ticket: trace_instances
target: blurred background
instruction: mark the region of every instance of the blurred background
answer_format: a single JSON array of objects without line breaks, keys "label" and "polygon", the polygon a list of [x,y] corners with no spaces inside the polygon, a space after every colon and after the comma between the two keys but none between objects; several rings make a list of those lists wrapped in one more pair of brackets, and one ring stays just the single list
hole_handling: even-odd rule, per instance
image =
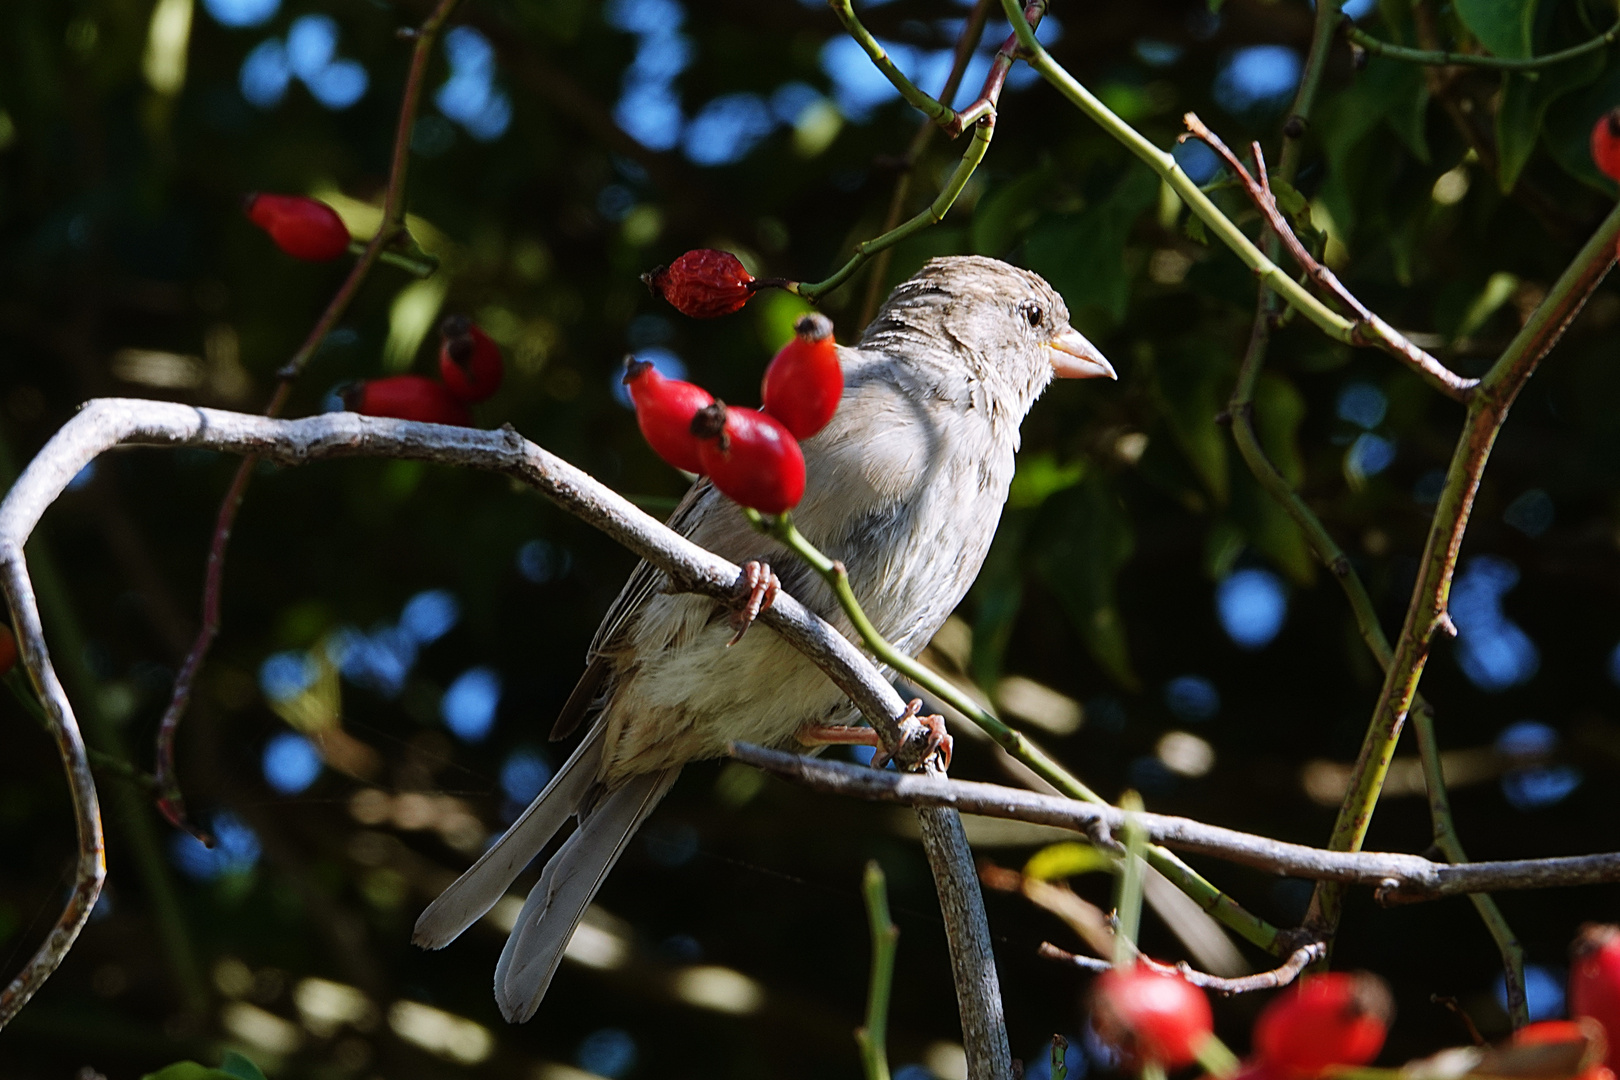
[{"label": "blurred background", "polygon": [[[868,955],[859,871],[874,857],[887,871],[901,934],[891,1044],[904,1080],[961,1076],[960,1038],[937,902],[906,812],[819,797],[723,762],[691,766],[607,883],[536,1021],[508,1028],[489,996],[505,906],[441,954],[408,945],[415,915],[538,790],[569,748],[544,739],[631,557],[507,480],[401,462],[346,461],[256,473],[229,550],[221,634],[180,737],[180,773],[193,810],[221,839],[212,851],[161,822],[142,787],[102,771],[110,881],[77,948],[0,1040],[6,1078],[136,1077],[173,1060],[241,1049],[275,1078],[855,1077]],[[1135,787],[1150,807],[1303,843],[1323,843],[1381,679],[1335,583],[1251,477],[1218,424],[1254,312],[1253,280],[1226,250],[1208,246],[1149,172],[1022,68],[1013,69],[990,154],[945,223],[898,248],[877,293],[940,252],[1000,255],[1046,274],[1122,373],[1118,384],[1056,385],[1027,421],[1017,483],[985,573],[927,657],[983,694],[1108,798]],[[470,314],[504,346],[508,379],[476,422],[507,424],[661,513],[683,485],[644,445],[615,381],[627,351],[744,403],[801,305],[776,292],[717,322],[691,322],[648,295],[637,275],[695,246],[729,248],[760,274],[819,280],[880,229],[918,122],[821,5],[810,0],[465,0],[436,53],[411,143],[410,228],[443,268],[427,280],[380,266],[298,383],[288,415],[326,410],[343,381],[430,367],[441,314]],[[348,268],[288,260],[240,212],[247,191],[315,194],[360,223],[381,196],[413,26],[431,5],[405,0],[11,0],[0,7],[0,469],[8,481],[86,398],[140,396],[256,411]],[[1620,288],[1601,288],[1515,406],[1481,489],[1453,595],[1458,641],[1438,643],[1427,677],[1463,839],[1476,859],[1612,850],[1620,750]],[[1334,47],[1299,176],[1316,242],[1366,303],[1466,374],[1480,373],[1616,198],[1584,156],[1592,119],[1620,99],[1620,62],[1612,48],[1533,80],[1354,61],[1342,40]],[[175,669],[197,628],[204,550],[235,461],[204,451],[109,454],[77,478],[30,545],[48,632],[92,745],[144,773]],[[1256,404],[1264,445],[1361,570],[1390,633],[1398,628],[1461,413],[1380,352],[1347,349],[1293,322],[1278,331]],[[1040,36],[1083,82],[1163,147],[1194,109],[1235,147],[1259,137],[1274,155],[1314,18],[1300,0],[1057,3]],[[1496,949],[1463,899],[1386,911],[1353,894],[1335,961],[1386,975],[1401,1007],[1385,1061],[1464,1041],[1464,1029],[1431,995],[1455,997],[1488,1034],[1506,1029]],[[72,881],[73,819],[51,740],[10,695],[0,705],[0,977],[10,977],[40,943]],[[1074,1038],[1073,1071],[1107,1067],[1083,1036],[1085,977],[1035,956],[1041,940],[1082,948],[1064,924],[1015,893],[988,893],[1015,1054],[1039,1077],[1053,1032]],[[1613,887],[1500,898],[1528,953],[1534,1014],[1558,1014],[1567,942],[1579,921],[1617,917]],[[970,6],[950,0],[895,0],[859,9],[905,71],[937,91]],[[1421,852],[1431,835],[1411,744],[1403,743],[1368,846]],[[1613,3],[1542,0],[1518,42],[1526,56],[1581,42],[1613,22]],[[976,853],[995,866],[1082,869],[1044,830],[972,821]],[[1285,926],[1303,915],[1309,886],[1194,859],[1254,912]],[[908,215],[930,199],[960,151],[936,135],[909,174]],[[1417,42],[1411,7],[1355,2],[1348,12],[1383,39]],[[989,746],[958,726],[956,776],[1017,781]],[[858,337],[869,273],[827,299],[841,341]],[[1451,7],[1419,7],[1444,47],[1478,47]],[[1241,1050],[1257,999],[1217,1003],[1220,1030]],[[968,101],[1007,28],[996,8],[963,86]],[[1168,960],[1190,955],[1162,920],[1147,918],[1145,945]],[[1107,907],[1109,877],[1083,872],[1073,888]],[[1200,182],[1216,175],[1208,152],[1176,151]],[[1238,192],[1216,194],[1254,232]]]}]

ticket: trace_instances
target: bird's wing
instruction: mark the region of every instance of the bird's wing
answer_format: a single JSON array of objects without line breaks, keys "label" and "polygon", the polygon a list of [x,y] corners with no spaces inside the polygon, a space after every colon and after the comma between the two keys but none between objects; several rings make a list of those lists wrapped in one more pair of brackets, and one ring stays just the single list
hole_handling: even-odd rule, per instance
[{"label": "bird's wing", "polygon": [[[576,731],[604,690],[613,672],[612,643],[632,624],[648,599],[662,589],[667,579],[662,571],[644,560],[638,563],[604,617],[588,649],[586,670],[560,711],[549,736],[553,742],[565,739]],[[666,522],[669,527],[684,536],[689,536],[702,518],[701,509],[713,487],[706,478],[698,481],[689,489]]]}]

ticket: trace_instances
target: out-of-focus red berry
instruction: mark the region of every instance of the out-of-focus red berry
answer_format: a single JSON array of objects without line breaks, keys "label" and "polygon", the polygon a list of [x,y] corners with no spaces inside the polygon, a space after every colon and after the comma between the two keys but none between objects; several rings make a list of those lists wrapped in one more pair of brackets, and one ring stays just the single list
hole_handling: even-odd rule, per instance
[{"label": "out-of-focus red berry", "polygon": [[1132,1062],[1154,1061],[1172,1069],[1195,1061],[1199,1047],[1212,1034],[1212,1012],[1205,993],[1180,977],[1139,966],[1131,968],[1111,970],[1098,977],[1092,991],[1092,1021],[1100,1037]]},{"label": "out-of-focus red berry", "polygon": [[800,317],[795,326],[795,337],[781,348],[766,370],[762,386],[763,411],[780,420],[796,438],[804,439],[814,435],[826,425],[838,408],[844,384],[831,321],[821,313],[811,313]]},{"label": "out-of-focus red berry", "polygon": [[486,401],[499,388],[503,375],[503,363],[499,347],[482,329],[464,316],[451,315],[441,323],[441,346],[439,354],[440,375],[449,390],[466,403]]},{"label": "out-of-focus red berry", "polygon": [[10,672],[17,662],[19,655],[17,643],[13,634],[9,627],[0,624],[0,677]]},{"label": "out-of-focus red berry", "polygon": [[1591,150],[1593,159],[1600,170],[1612,179],[1620,181],[1620,105],[1599,118],[1594,126],[1591,136]]},{"label": "out-of-focus red berry", "polygon": [[668,266],[659,267],[643,275],[643,280],[655,294],[663,298],[682,313],[695,318],[714,318],[735,312],[745,305],[754,292],[754,280],[734,254],[710,249],[700,249],[684,253]]},{"label": "out-of-focus red berry", "polygon": [[729,408],[717,401],[699,410],[691,424],[692,433],[698,438],[698,452],[703,471],[709,475],[716,488],[739,504],[768,514],[780,514],[796,506],[803,496],[806,478],[804,457],[796,439],[780,422],[765,413],[745,408]]},{"label": "out-of-focus red berry", "polygon": [[248,218],[268,233],[275,244],[288,255],[308,261],[329,261],[347,253],[351,238],[339,215],[328,205],[309,197],[269,194],[252,194],[247,197],[245,204]]},{"label": "out-of-focus red berry", "polygon": [[693,473],[703,473],[697,438],[692,431],[693,420],[699,410],[713,403],[713,396],[693,383],[663,377],[652,364],[627,357],[624,381],[635,407],[638,425],[645,439],[659,457],[677,468]]},{"label": "out-of-focus red berry", "polygon": [[1569,1044],[1571,1053],[1580,1053],[1579,1061],[1571,1067],[1577,1080],[1613,1080],[1614,1074],[1603,1062],[1608,1049],[1608,1041],[1602,1025],[1590,1017],[1571,1020],[1544,1021],[1530,1024],[1514,1033],[1510,1041],[1510,1047],[1534,1046],[1553,1044]]},{"label": "out-of-focus red berry", "polygon": [[443,383],[425,376],[410,374],[402,374],[353,384],[343,391],[342,396],[347,408],[363,415],[459,426],[471,426],[471,420],[466,406]]},{"label": "out-of-focus red berry", "polygon": [[1620,926],[1589,923],[1582,926],[1572,944],[1568,999],[1570,1014],[1575,1017],[1590,1017],[1602,1025],[1608,1038],[1608,1052],[1606,1062],[1611,1069],[1615,1068],[1620,1046]]},{"label": "out-of-focus red berry", "polygon": [[1317,1076],[1331,1065],[1361,1065],[1372,1061],[1381,1050],[1393,1011],[1393,1000],[1383,981],[1373,974],[1359,973],[1329,973],[1305,978],[1266,1006],[1254,1026],[1252,1043],[1256,1057],[1273,1068],[1294,1077]]}]

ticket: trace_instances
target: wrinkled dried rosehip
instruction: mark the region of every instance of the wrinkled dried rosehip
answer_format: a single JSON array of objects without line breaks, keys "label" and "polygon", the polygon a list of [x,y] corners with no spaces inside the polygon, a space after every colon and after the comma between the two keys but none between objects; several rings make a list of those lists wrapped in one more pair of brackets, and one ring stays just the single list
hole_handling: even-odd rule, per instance
[{"label": "wrinkled dried rosehip", "polygon": [[697,437],[701,470],[709,475],[716,488],[739,504],[768,514],[781,514],[799,503],[804,493],[806,475],[804,457],[796,439],[779,421],[764,413],[752,409],[728,407],[719,401],[699,409],[691,424],[692,434]]},{"label": "wrinkled dried rosehip", "polygon": [[1393,1011],[1393,1000],[1383,981],[1373,974],[1359,973],[1328,973],[1306,978],[1269,1003],[1255,1023],[1252,1042],[1256,1056],[1267,1065],[1296,1077],[1315,1077],[1332,1065],[1361,1065],[1372,1061],[1381,1049]]},{"label": "wrinkled dried rosehip", "polygon": [[245,204],[247,215],[253,222],[268,233],[274,243],[286,254],[308,261],[328,261],[336,258],[348,251],[351,238],[339,215],[328,205],[309,197],[269,194],[248,195]]},{"label": "wrinkled dried rosehip", "polygon": [[1607,1063],[1612,1070],[1620,1056],[1616,1046],[1620,1043],[1620,926],[1589,923],[1580,928],[1571,947],[1571,963],[1568,998],[1570,1014],[1575,1017],[1589,1017],[1601,1023],[1608,1037]]},{"label": "wrinkled dried rosehip", "polygon": [[503,373],[503,362],[499,347],[482,329],[464,316],[451,315],[441,323],[441,346],[439,354],[439,366],[441,377],[450,391],[463,401],[473,403],[484,401],[494,394],[501,384]]},{"label": "wrinkled dried rosehip", "polygon": [[754,293],[754,280],[734,254],[710,249],[700,249],[684,253],[668,266],[659,267],[643,275],[642,279],[654,293],[688,316],[703,319],[719,317],[740,310]]},{"label": "wrinkled dried rosehip", "polygon": [[1616,107],[1601,117],[1595,124],[1591,134],[1591,151],[1594,162],[1603,173],[1612,179],[1620,181],[1620,107]]},{"label": "wrinkled dried rosehip", "polygon": [[1115,968],[1098,977],[1092,989],[1092,1022],[1099,1036],[1133,1064],[1151,1061],[1172,1069],[1193,1062],[1202,1043],[1210,1036],[1213,1022],[1211,1009],[1205,994],[1181,977],[1141,967]]},{"label": "wrinkled dried rosehip", "polygon": [[781,421],[796,438],[804,439],[814,435],[825,426],[837,410],[843,391],[843,375],[830,319],[818,312],[801,316],[795,326],[795,337],[782,347],[766,370],[762,386],[763,411]]},{"label": "wrinkled dried rosehip", "polygon": [[651,364],[631,357],[626,359],[626,372],[623,379],[635,407],[638,425],[645,439],[659,457],[677,468],[693,473],[701,473],[703,468],[699,458],[698,441],[692,432],[693,419],[697,412],[714,401],[712,395],[694,384],[664,377]]},{"label": "wrinkled dried rosehip", "polygon": [[348,410],[365,415],[447,425],[470,426],[471,420],[466,406],[443,383],[425,376],[410,374],[402,374],[353,384],[343,390],[341,396]]}]

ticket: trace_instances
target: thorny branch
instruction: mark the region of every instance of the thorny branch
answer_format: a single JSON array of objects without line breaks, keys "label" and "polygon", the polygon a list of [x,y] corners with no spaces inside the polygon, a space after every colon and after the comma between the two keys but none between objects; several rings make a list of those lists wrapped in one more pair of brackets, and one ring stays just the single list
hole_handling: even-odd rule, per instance
[{"label": "thorny branch", "polygon": [[[1379,903],[1392,906],[1484,891],[1562,887],[1620,881],[1620,853],[1459,864],[1438,863],[1419,855],[1312,848],[1179,817],[1142,812],[1135,815],[1149,840],[1172,848],[1290,877],[1371,887]],[[1124,828],[1127,814],[1121,810],[999,785],[877,770],[742,744],[733,744],[732,756],[820,792],[912,806],[950,807],[960,812],[1065,828],[1090,837],[1100,825],[1110,831]]]},{"label": "thorny branch", "polygon": [[[263,415],[278,417],[288,401],[294,383],[343,315],[376,264],[390,255],[395,244],[406,236],[404,199],[412,131],[425,83],[427,65],[438,36],[460,0],[441,0],[421,26],[402,34],[415,41],[396,127],[381,223],[299,349],[278,372],[278,384]],[[258,459],[250,455],[241,462],[219,507],[206,561],[199,632],[179,669],[157,734],[155,774],[158,788],[157,807],[166,819],[212,847],[212,837],[189,819],[176,771],[175,744],[179,724],[187,711],[195,680],[219,631],[225,555],[229,539]]]}]

